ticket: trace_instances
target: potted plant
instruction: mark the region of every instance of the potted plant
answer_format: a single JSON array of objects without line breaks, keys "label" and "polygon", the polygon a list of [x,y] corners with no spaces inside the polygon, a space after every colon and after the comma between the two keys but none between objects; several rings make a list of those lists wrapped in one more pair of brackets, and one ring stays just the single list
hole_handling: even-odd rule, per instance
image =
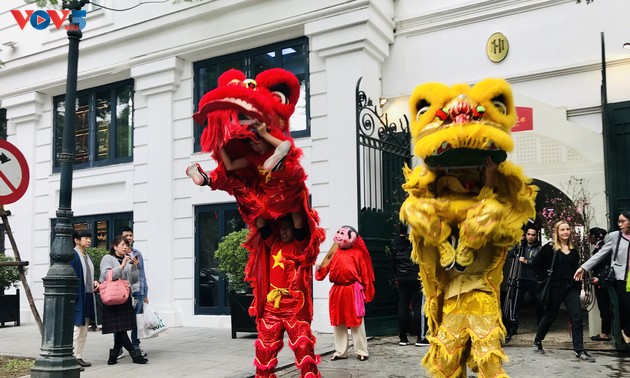
[{"label": "potted plant", "polygon": [[[0,326],[4,326],[6,322],[13,322],[18,327],[20,323],[20,314],[19,289],[17,289],[17,285],[20,281],[19,267],[15,266],[0,266]],[[16,260],[12,257],[0,254],[0,262],[11,262]],[[16,286],[16,294],[5,294],[5,290]]]},{"label": "potted plant", "polygon": [[227,277],[227,287],[230,293],[231,319],[232,338],[236,338],[236,332],[256,332],[256,327],[254,319],[249,315],[248,310],[253,300],[253,296],[249,284],[244,281],[245,277],[244,271],[249,257],[249,252],[243,245],[249,233],[249,229],[245,228],[224,236],[219,244],[214,256],[218,263],[218,269]]}]

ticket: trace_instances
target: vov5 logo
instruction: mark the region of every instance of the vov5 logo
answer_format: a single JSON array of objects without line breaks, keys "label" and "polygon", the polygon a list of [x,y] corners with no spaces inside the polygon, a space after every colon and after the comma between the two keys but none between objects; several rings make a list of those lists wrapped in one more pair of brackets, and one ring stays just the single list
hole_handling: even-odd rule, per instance
[{"label": "vov5 logo", "polygon": [[80,10],[27,10],[23,11],[17,10],[10,10],[20,28],[23,30],[29,21],[32,27],[38,30],[46,30],[52,21],[56,29],[60,29],[63,23],[72,12],[71,23],[63,28],[66,30],[82,30],[86,25],[86,10]]}]

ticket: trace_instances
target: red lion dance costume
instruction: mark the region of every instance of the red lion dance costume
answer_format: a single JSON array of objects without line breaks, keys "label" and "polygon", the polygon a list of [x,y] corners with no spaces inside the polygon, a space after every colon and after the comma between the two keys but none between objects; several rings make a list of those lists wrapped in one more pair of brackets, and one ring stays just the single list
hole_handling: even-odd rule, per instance
[{"label": "red lion dance costume", "polygon": [[[283,335],[286,330],[302,377],[321,377],[316,367],[320,359],[314,352],[316,340],[310,329],[312,318],[312,269],[326,233],[319,226],[318,214],[308,206],[309,193],[305,185],[306,174],[298,161],[303,152],[295,146],[289,132],[289,118],[293,114],[300,90],[297,78],[286,70],[276,68],[261,72],[254,80],[246,78],[243,72],[233,69],[225,72],[219,78],[217,88],[205,94],[200,100],[198,111],[193,117],[198,124],[206,125],[201,138],[202,150],[211,153],[219,166],[207,176],[199,169],[212,189],[225,191],[235,197],[240,214],[251,230],[244,246],[251,252],[244,274],[253,290],[254,302],[248,311],[257,318],[258,339],[255,343],[256,355],[256,377],[275,377],[274,371],[277,364],[277,354],[283,346]],[[270,225],[277,240],[279,220],[289,214],[298,214],[308,228],[308,239],[291,245],[283,244],[284,250],[276,250],[278,244],[262,238],[257,223],[261,219]],[[257,140],[264,131],[290,148],[281,163],[272,167],[267,166],[274,149],[262,152],[253,149],[250,143]],[[276,281],[282,282],[283,287],[276,287]],[[233,161],[237,169],[229,166]],[[276,269],[283,269],[279,274]]]}]

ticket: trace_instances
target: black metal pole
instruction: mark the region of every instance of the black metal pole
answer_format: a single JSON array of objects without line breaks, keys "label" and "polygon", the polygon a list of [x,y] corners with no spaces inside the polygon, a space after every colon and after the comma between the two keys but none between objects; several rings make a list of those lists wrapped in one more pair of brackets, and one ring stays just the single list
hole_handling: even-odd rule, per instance
[{"label": "black metal pole", "polygon": [[[55,235],[50,255],[51,264],[47,276],[43,278],[44,294],[44,333],[40,350],[40,354],[31,370],[31,377],[42,378],[47,377],[72,378],[80,376],[80,369],[73,354],[73,328],[74,308],[78,282],[76,275],[69,263],[73,256],[72,223],[73,214],[71,208],[73,164],[75,153],[75,134],[76,102],[79,44],[82,34],[80,29],[70,22],[68,32],[69,46],[65,104],[65,113],[62,140],[62,151],[58,158],[61,170],[59,207],[56,213]],[[63,9],[80,10],[86,1],[63,1]]]}]

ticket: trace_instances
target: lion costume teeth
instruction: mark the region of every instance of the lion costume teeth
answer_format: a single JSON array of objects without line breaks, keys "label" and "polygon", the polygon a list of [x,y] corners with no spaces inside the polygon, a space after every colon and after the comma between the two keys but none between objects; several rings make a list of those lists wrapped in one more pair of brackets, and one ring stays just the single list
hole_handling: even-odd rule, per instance
[{"label": "lion costume teeth", "polygon": [[[439,83],[428,83],[416,87],[409,100],[412,117],[411,131],[415,143],[414,152],[424,163],[413,170],[405,167],[406,182],[403,186],[408,195],[400,210],[400,219],[411,226],[410,239],[413,246],[412,258],[421,265],[420,273],[426,298],[425,313],[429,321],[430,347],[422,362],[433,377],[466,377],[466,363],[482,377],[508,377],[501,365],[507,357],[500,346],[505,334],[499,301],[503,267],[508,247],[518,242],[522,234],[522,226],[535,215],[536,188],[531,186],[519,167],[505,159],[514,146],[509,132],[517,117],[509,84],[502,79],[486,79],[471,87],[461,84],[450,87]],[[490,163],[496,165],[491,184],[483,180]]]}]

